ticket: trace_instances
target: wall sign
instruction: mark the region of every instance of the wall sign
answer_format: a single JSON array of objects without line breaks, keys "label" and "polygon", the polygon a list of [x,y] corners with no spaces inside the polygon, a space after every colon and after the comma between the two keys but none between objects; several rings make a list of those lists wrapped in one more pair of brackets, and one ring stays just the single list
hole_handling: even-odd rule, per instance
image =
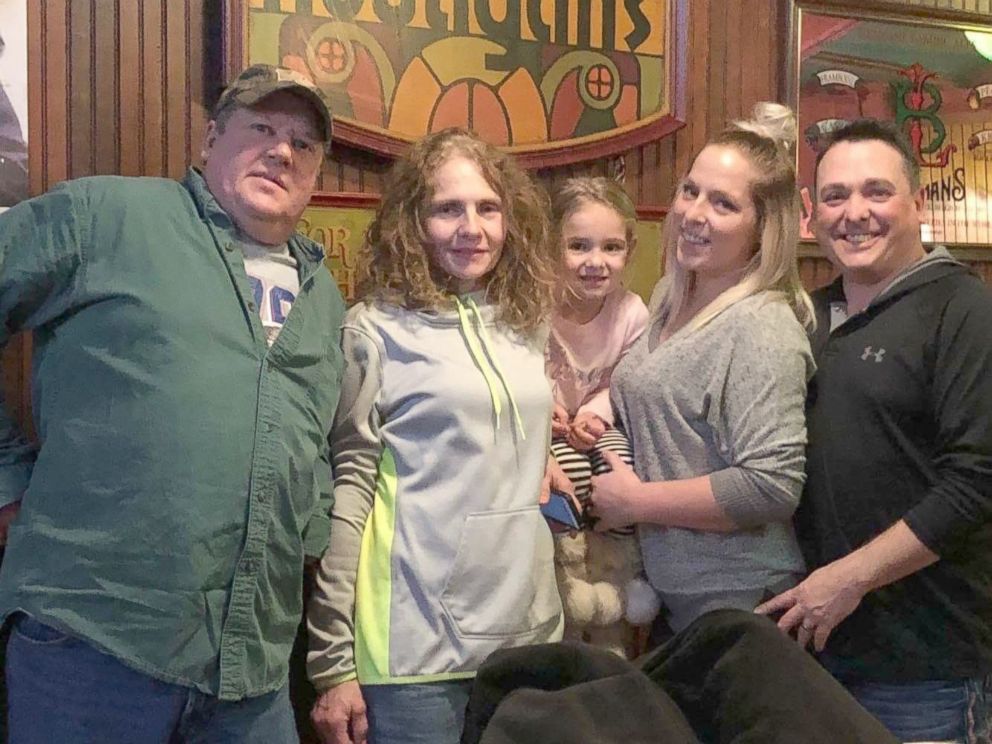
[{"label": "wall sign", "polygon": [[338,123],[336,136],[343,141],[392,156],[423,135],[451,125],[469,127],[491,142],[509,149],[528,167],[562,164],[616,153],[664,136],[681,126],[672,83],[685,33],[685,0],[228,0],[229,65],[232,73],[249,63],[264,62],[293,68],[313,79],[328,95]]}]

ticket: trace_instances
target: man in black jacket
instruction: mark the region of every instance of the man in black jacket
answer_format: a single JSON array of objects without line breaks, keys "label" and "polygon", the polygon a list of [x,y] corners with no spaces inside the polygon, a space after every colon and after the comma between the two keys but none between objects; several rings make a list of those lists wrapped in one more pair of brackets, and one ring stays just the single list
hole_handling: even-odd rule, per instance
[{"label": "man in black jacket", "polygon": [[818,370],[809,390],[807,484],[796,522],[811,574],[804,582],[758,608],[759,612],[783,612],[779,627],[795,631],[800,644],[813,643],[825,666],[903,741],[938,740],[989,742],[992,702],[992,292],[942,248],[926,253],[919,234],[923,216],[917,160],[902,134],[890,125],[858,120],[835,133],[817,160],[814,223],[818,241],[841,275],[813,297],[819,322],[813,344]]}]

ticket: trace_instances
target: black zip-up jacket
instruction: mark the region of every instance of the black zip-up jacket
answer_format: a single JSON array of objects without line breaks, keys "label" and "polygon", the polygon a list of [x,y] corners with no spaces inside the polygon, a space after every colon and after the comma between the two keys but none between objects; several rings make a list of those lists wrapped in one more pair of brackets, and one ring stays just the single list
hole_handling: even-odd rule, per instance
[{"label": "black zip-up jacket", "polygon": [[941,248],[929,258],[913,267],[861,312],[830,332],[830,304],[845,301],[840,279],[814,295],[819,327],[812,343],[818,370],[810,386],[807,408],[809,437],[806,490],[796,517],[799,537],[810,571],[846,555],[902,519],[928,548],[941,556],[936,564],[866,595],[859,607],[832,632],[826,651],[852,667],[856,677],[878,681],[950,680],[992,673],[992,291]]}]

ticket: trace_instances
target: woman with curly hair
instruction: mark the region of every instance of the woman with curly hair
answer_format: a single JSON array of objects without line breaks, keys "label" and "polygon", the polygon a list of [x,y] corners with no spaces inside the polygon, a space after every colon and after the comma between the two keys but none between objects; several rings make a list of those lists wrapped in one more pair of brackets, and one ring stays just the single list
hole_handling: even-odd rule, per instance
[{"label": "woman with curly hair", "polygon": [[311,643],[307,669],[320,694],[312,718],[326,743],[457,743],[473,676],[484,658],[498,649],[559,639],[562,631],[561,607],[555,584],[552,536],[537,507],[547,466],[552,398],[543,376],[544,320],[551,307],[556,253],[549,234],[547,198],[507,156],[464,130],[451,129],[425,137],[394,167],[362,250],[358,291],[361,302],[352,308],[343,327],[344,380],[332,437],[336,498],[332,514],[332,546],[323,558],[308,616]]}]

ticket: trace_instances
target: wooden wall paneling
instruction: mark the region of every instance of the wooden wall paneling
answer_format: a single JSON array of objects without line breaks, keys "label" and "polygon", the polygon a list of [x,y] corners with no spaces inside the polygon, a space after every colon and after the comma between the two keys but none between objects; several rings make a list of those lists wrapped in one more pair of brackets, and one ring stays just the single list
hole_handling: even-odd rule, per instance
[{"label": "wooden wall paneling", "polygon": [[140,94],[141,130],[142,175],[159,176],[166,174],[165,159],[165,109],[166,91],[163,77],[162,62],[164,51],[164,40],[163,17],[165,0],[140,0],[141,16],[141,73]]},{"label": "wooden wall paneling", "polygon": [[[42,158],[43,176],[39,192],[46,190],[55,183],[68,178],[68,136],[71,125],[69,118],[69,42],[67,28],[68,17],[66,0],[47,0],[41,14],[41,27],[42,41],[38,48],[43,68],[43,77],[40,88],[42,97],[42,110],[38,118],[28,121],[32,131],[43,139],[44,154]],[[32,161],[28,168],[35,167]]]},{"label": "wooden wall paneling", "polygon": [[118,117],[117,121],[119,149],[119,171],[121,175],[133,176],[142,175],[142,162],[141,147],[143,139],[144,120],[141,114],[141,105],[143,100],[141,43],[142,39],[141,10],[139,3],[125,0],[117,4],[117,55],[115,61],[117,71],[118,99]]},{"label": "wooden wall paneling", "polygon": [[95,124],[93,115],[94,81],[93,61],[95,55],[91,0],[77,0],[68,4],[67,28],[68,32],[69,85],[68,90],[70,103],[68,120],[69,148],[69,179],[93,174],[94,154],[94,132]]},{"label": "wooden wall paneling", "polygon": [[[120,101],[117,81],[120,71],[120,65],[117,56],[118,43],[117,22],[120,0],[91,0],[92,76],[93,104],[91,108],[91,117],[94,145],[93,150],[93,163],[89,172],[96,174],[120,174],[120,156],[119,139],[116,135],[120,130],[119,117]],[[106,136],[112,132],[114,136]]]},{"label": "wooden wall paneling", "polygon": [[[745,38],[754,37],[742,25],[743,17],[742,12],[743,0],[735,2],[717,3],[713,7],[718,8],[722,5],[725,38],[720,46],[724,49],[723,68],[723,121],[716,122],[714,131],[719,131],[728,121],[741,118],[742,113],[742,67],[748,63],[747,75],[752,77],[756,73],[749,61],[745,61],[743,51]],[[753,19],[747,19],[749,27]]]},{"label": "wooden wall paneling", "polygon": [[709,29],[706,37],[695,36],[698,45],[705,38],[709,53],[706,82],[702,90],[704,94],[703,99],[700,103],[706,118],[701,148],[712,133],[720,131],[727,119],[726,82],[726,71],[728,52],[727,6],[736,3],[710,2],[708,6],[709,14]]},{"label": "wooden wall paneling", "polygon": [[[207,53],[206,45],[208,40],[205,5],[204,0],[186,0],[186,81],[188,94],[186,99],[187,117],[187,145],[189,154],[182,166],[183,171],[191,164],[198,164],[209,116],[209,109],[214,99],[208,94],[205,72],[212,59]],[[210,76],[212,80],[220,80],[219,72]]]},{"label": "wooden wall paneling", "polygon": [[165,151],[166,159],[164,175],[174,178],[181,178],[185,172],[190,150],[188,123],[190,119],[187,53],[187,26],[188,0],[169,0],[164,6],[165,17],[163,26],[165,54],[162,66],[165,79]]}]

